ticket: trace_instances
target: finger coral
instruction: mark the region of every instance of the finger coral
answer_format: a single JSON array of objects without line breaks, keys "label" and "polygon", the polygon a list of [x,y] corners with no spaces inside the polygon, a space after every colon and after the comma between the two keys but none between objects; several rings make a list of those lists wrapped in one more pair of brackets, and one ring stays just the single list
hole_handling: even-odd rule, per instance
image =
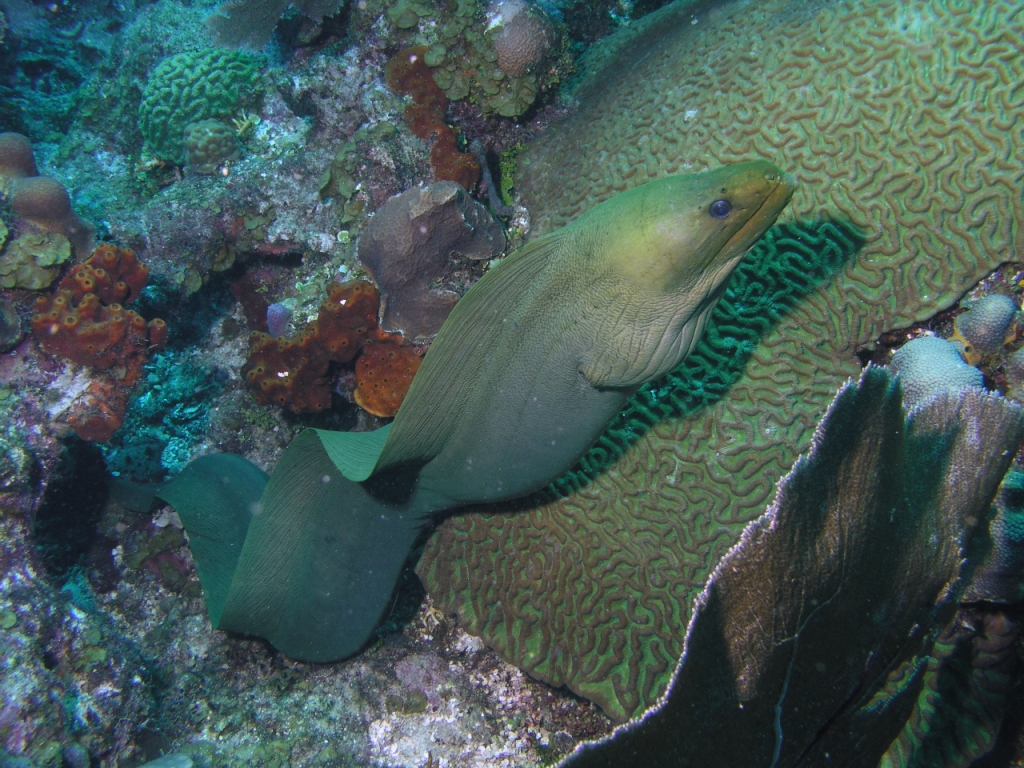
[{"label": "finger coral", "polygon": [[[854,351],[890,329],[908,326],[950,306],[1009,254],[1024,252],[1024,136],[1014,126],[1023,107],[1024,20],[1013,0],[981,4],[935,0],[807,3],[797,12],[784,0],[768,0],[755,5],[723,5],[691,22],[694,5],[673,3],[625,33],[633,36],[606,68],[591,75],[574,95],[581,106],[522,153],[517,182],[538,233],[548,232],[622,190],[674,172],[755,157],[771,158],[792,171],[799,184],[787,217],[842,225],[865,238],[853,259],[799,299],[754,341],[743,371],[717,400],[709,399],[698,410],[661,414],[641,436],[606,433],[580,465],[600,464],[603,473],[585,473],[588,484],[561,483],[560,499],[518,513],[456,516],[442,524],[419,566],[434,602],[532,675],[592,697],[617,719],[642,710],[664,691],[689,607],[710,569],[762,507],[809,440],[837,387],[862,367]],[[705,385],[699,377],[656,382],[632,404],[659,416],[667,400],[690,398]],[[719,328],[725,339],[709,360],[726,360],[747,345],[746,321]],[[648,585],[634,577],[647,563],[660,563]],[[580,595],[600,596],[600,603],[573,602]],[[604,559],[590,555],[600,540]],[[670,582],[662,575],[673,568],[680,574]],[[579,606],[565,619],[566,603]]]}]

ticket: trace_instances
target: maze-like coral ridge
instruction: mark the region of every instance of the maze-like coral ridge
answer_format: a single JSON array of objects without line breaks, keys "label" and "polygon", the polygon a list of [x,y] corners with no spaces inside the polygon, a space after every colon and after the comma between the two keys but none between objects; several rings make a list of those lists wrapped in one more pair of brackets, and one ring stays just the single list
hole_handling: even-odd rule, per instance
[{"label": "maze-like coral ridge", "polygon": [[[661,416],[664,398],[693,398],[692,392],[652,388],[634,403],[657,402],[653,417],[662,418],[587,486],[520,515],[468,515],[449,519],[431,539],[419,569],[434,600],[510,660],[543,680],[567,686],[599,703],[616,720],[640,711],[662,691],[677,657],[690,604],[708,570],[771,496],[775,483],[807,446],[814,427],[841,382],[859,371],[856,346],[942,310],[1003,259],[1024,249],[1024,140],[1013,122],[1024,106],[1023,17],[1010,1],[976,4],[966,0],[816,4],[796,12],[782,0],[690,22],[687,3],[663,10],[660,23],[626,48],[627,54],[580,91],[581,109],[524,154],[519,183],[539,231],[549,231],[619,191],[670,173],[696,171],[722,163],[765,157],[794,174],[799,185],[786,217],[836,222],[864,234],[865,246],[837,275],[801,299],[766,331],[723,398],[687,416]],[[595,447],[617,457],[625,430],[621,423]],[[608,464],[594,452],[582,464],[596,467]],[[737,346],[751,343],[740,327]],[[568,489],[580,484],[571,476],[561,481]]]},{"label": "maze-like coral ridge", "polygon": [[255,90],[258,62],[256,58],[243,52],[220,49],[211,49],[206,51],[181,53],[163,60],[149,76],[139,108],[139,126],[150,152],[158,158],[180,163],[185,159],[184,129],[191,124],[213,118],[230,118],[250,100]]}]

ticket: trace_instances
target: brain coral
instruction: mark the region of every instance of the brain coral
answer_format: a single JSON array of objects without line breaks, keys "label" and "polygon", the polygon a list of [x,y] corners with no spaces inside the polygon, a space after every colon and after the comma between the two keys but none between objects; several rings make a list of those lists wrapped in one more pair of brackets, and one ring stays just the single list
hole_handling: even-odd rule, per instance
[{"label": "brain coral", "polygon": [[[667,401],[692,395],[679,387],[702,384],[684,376],[655,383],[634,400],[634,414],[654,407],[654,425],[641,434],[610,431],[583,462],[584,469],[599,451],[611,455],[610,467],[582,487],[570,483],[563,498],[517,515],[466,515],[448,520],[429,542],[419,569],[436,603],[530,674],[589,696],[618,720],[640,710],[663,690],[678,655],[690,603],[712,565],[763,507],[778,480],[808,444],[813,429],[839,384],[861,368],[854,351],[888,329],[905,326],[947,307],[986,272],[1024,249],[1024,137],[1013,121],[1024,106],[1024,20],[1015,1],[934,0],[812,3],[796,8],[784,0],[723,6],[691,25],[692,5],[666,6],[610,66],[579,88],[580,109],[524,153],[519,182],[538,231],[549,231],[616,192],[667,174],[764,156],[794,174],[799,186],[785,216],[850,225],[866,238],[856,257],[789,309],[757,342],[743,371],[724,394],[691,410],[659,411]],[[745,328],[723,325],[717,347],[701,347],[711,365],[729,357],[728,337]],[[743,288],[741,274],[730,290]]]},{"label": "brain coral", "polygon": [[208,119],[187,125],[184,134],[185,156],[188,167],[194,172],[207,175],[216,173],[222,165],[235,161],[240,157],[241,152],[235,132],[223,122],[215,119]]},{"label": "brain coral", "polygon": [[492,25],[502,27],[493,41],[498,64],[505,74],[512,77],[520,76],[542,59],[551,47],[552,31],[539,10],[529,8],[524,0],[497,0],[489,5],[488,12],[492,20]]},{"label": "brain coral", "polygon": [[144,88],[139,109],[139,126],[149,151],[156,157],[181,164],[185,159],[185,130],[190,124],[213,118],[231,118],[252,98],[259,68],[259,59],[243,52],[220,49],[211,49],[196,53],[186,52],[164,59],[151,73]]}]

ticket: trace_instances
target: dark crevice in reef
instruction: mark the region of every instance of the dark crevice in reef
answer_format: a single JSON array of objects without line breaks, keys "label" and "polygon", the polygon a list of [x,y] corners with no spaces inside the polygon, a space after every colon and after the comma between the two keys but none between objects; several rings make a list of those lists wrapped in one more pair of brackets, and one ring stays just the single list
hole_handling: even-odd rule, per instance
[{"label": "dark crevice in reef", "polygon": [[95,445],[74,438],[67,441],[61,462],[45,492],[32,529],[33,542],[47,575],[59,584],[63,584],[72,569],[83,562],[97,534],[97,525],[108,495],[107,476],[102,453]]}]

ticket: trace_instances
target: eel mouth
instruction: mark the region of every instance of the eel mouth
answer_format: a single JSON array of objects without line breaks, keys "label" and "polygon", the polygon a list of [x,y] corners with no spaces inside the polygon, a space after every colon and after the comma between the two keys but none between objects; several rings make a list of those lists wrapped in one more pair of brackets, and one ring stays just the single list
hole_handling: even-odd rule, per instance
[{"label": "eel mouth", "polygon": [[722,252],[732,252],[735,248],[744,253],[770,228],[792,198],[796,185],[793,175],[776,169],[765,171],[765,178],[775,184],[766,196],[757,210],[752,213],[745,224],[732,236],[722,249]]}]

